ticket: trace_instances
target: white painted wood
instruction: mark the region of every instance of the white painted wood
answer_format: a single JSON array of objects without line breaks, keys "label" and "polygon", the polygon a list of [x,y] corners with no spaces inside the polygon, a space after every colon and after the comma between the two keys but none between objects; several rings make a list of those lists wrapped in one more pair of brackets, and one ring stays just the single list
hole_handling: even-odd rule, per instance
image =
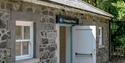
[{"label": "white painted wood", "polygon": [[103,35],[103,31],[102,27],[99,27],[99,48],[103,48],[104,46],[103,39],[102,41]]},{"label": "white painted wood", "polygon": [[[73,33],[73,63],[96,63],[96,26],[74,26],[72,31]],[[76,55],[76,53],[85,54],[83,55]],[[90,55],[91,54],[93,55]]]},{"label": "white painted wood", "polygon": [[34,34],[34,29],[33,31],[34,28],[33,23],[35,22],[29,22],[30,24],[30,44],[29,48],[32,48],[28,50],[30,51],[30,57],[33,58],[33,54],[34,54],[33,50],[34,46],[33,47],[34,41],[33,43],[34,39],[34,36],[33,38]]},{"label": "white painted wood", "polygon": [[30,39],[21,40],[20,38],[20,40],[16,40],[16,42],[23,42],[30,41]]},{"label": "white painted wood", "polygon": [[72,51],[71,53],[72,46],[71,48],[72,44],[72,40],[70,39],[72,39],[71,35],[72,37],[71,32],[72,34],[71,30],[71,26],[67,27],[66,28],[66,63],[71,63],[72,59],[71,58]]},{"label": "white painted wood", "polygon": [[16,26],[20,25],[21,26],[32,26],[33,24],[33,22],[29,21],[16,21]]},{"label": "white painted wood", "polygon": [[[25,39],[16,40],[16,42],[20,42],[29,41],[29,52],[28,50],[29,54],[27,55],[16,56],[16,60],[21,60],[26,59],[33,58],[33,22],[23,21],[16,21],[16,26],[22,26],[22,33],[23,31],[22,36],[24,38],[24,26],[29,26],[30,28],[30,39]],[[21,50],[21,55],[22,53],[22,49]],[[22,48],[22,44],[21,47]]]},{"label": "white painted wood", "polygon": [[56,53],[57,59],[57,63],[60,63],[60,38],[59,40],[60,35],[59,31],[60,27],[59,29],[59,24],[56,24],[57,37],[56,40],[57,48]]}]

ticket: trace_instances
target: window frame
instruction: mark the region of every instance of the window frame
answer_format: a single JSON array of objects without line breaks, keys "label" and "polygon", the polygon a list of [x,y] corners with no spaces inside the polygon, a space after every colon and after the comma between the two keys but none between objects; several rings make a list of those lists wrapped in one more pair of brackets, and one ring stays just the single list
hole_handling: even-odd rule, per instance
[{"label": "window frame", "polygon": [[103,36],[103,27],[99,27],[99,48],[102,48],[106,45],[104,45]]},{"label": "window frame", "polygon": [[[21,26],[22,28],[21,29],[22,31],[21,31],[21,34],[22,36],[21,37],[23,37],[22,39],[16,39],[16,42],[21,42],[21,43],[29,41],[28,51],[29,52],[28,55],[22,55],[22,53],[21,54],[20,56],[15,56],[16,57],[16,60],[24,60],[25,59],[33,58],[33,22],[30,21],[16,21],[16,26]],[[29,39],[23,39],[24,38],[24,26],[29,26],[30,27],[30,38]],[[21,53],[23,49],[22,49],[23,45],[21,44]],[[22,29],[23,28],[23,29]],[[15,45],[16,46],[16,45]],[[15,51],[16,51],[16,50]]]}]

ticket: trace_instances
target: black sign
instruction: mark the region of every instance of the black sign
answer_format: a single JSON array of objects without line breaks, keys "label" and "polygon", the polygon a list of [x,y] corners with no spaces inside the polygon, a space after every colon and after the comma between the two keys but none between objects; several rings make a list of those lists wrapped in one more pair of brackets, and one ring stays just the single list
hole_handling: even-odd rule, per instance
[{"label": "black sign", "polygon": [[76,18],[67,17],[61,16],[57,16],[57,18],[56,23],[65,24],[78,24],[78,19]]}]

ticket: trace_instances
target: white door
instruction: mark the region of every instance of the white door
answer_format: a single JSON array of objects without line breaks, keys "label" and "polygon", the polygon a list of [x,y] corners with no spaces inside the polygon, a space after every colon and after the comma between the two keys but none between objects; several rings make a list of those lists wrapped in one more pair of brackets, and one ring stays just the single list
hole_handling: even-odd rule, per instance
[{"label": "white door", "polygon": [[73,35],[73,63],[96,63],[96,26],[74,26],[72,31]]}]

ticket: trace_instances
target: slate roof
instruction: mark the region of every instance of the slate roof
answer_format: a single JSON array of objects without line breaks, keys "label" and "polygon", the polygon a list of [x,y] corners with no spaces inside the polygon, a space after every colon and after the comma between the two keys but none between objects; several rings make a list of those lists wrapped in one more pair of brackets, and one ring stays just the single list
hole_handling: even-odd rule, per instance
[{"label": "slate roof", "polygon": [[[51,2],[55,3],[68,6],[78,9],[90,12],[98,14],[109,17],[113,18],[112,17],[114,16],[109,13],[104,11],[89,4],[83,1],[84,2],[72,0],[22,0],[25,1],[30,2],[43,5],[53,6],[51,4],[47,4],[46,2],[53,3]],[[45,1],[45,2],[44,3],[44,1]],[[56,7],[57,7],[57,6],[56,5]]]}]

